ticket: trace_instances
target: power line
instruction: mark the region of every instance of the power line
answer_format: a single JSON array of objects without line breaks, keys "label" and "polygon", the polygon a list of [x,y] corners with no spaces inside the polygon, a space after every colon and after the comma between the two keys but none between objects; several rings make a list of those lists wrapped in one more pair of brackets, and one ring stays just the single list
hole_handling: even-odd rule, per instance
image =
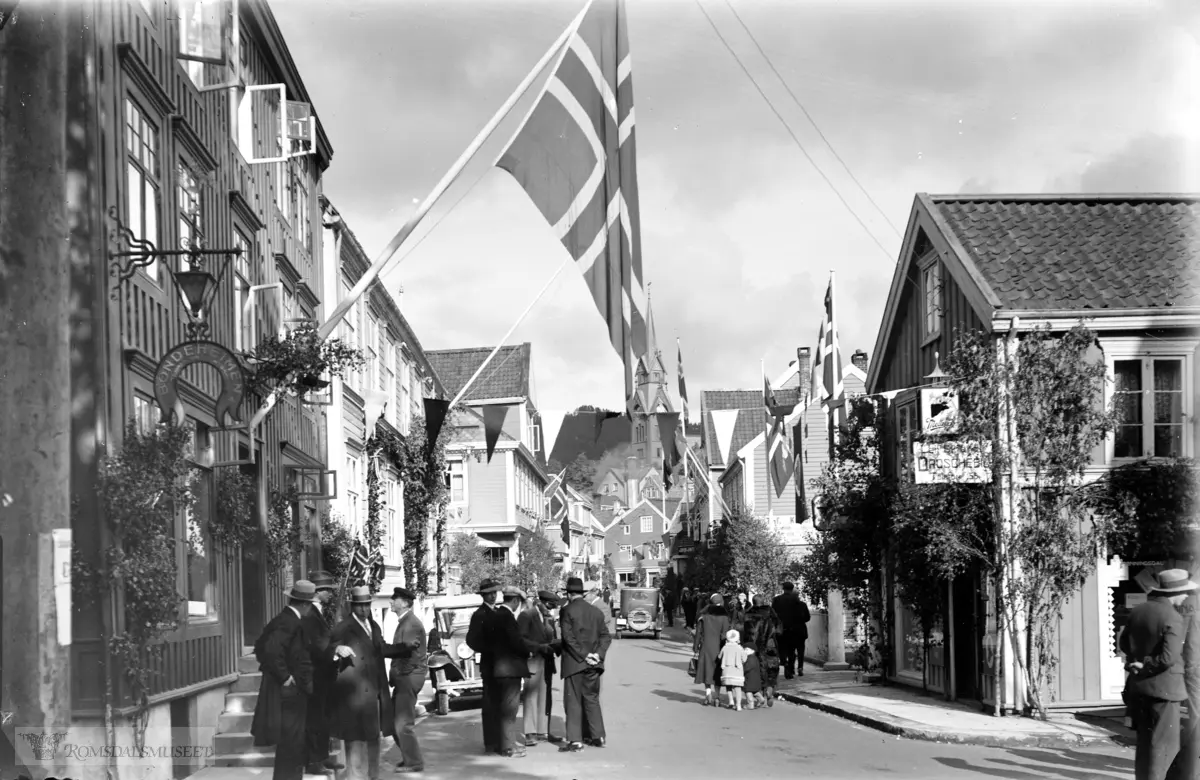
[{"label": "power line", "polygon": [[901,232],[871,196],[864,186],[858,180],[819,127],[811,115],[795,94],[786,81],[781,75],[729,0],[725,2],[764,60],[796,104],[800,109],[833,155],[866,198],[898,236],[903,237]]},{"label": "power line", "polygon": [[834,193],[843,205],[873,242],[889,260],[893,260],[893,256],[879,241],[825,173],[819,167],[780,113],[719,30],[699,0],[694,0],[719,39],[735,60],[741,69],[778,119],[801,152]]}]

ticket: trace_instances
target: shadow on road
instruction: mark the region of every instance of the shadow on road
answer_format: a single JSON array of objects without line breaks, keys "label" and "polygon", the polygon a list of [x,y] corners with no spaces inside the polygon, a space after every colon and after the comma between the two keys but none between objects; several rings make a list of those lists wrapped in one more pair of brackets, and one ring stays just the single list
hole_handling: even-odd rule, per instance
[{"label": "shadow on road", "polygon": [[1098,780],[1102,778],[1121,778],[1128,777],[1133,768],[1134,761],[1122,757],[1099,754],[1091,754],[1076,750],[1009,749],[1001,752],[1013,758],[988,758],[987,764],[970,762],[959,758],[937,757],[933,759],[942,765],[964,772],[988,777],[1009,778],[1013,780]]},{"label": "shadow on road", "polygon": [[701,695],[693,696],[673,691],[662,689],[655,689],[651,693],[662,698],[681,703],[694,704],[699,704],[703,699]]}]

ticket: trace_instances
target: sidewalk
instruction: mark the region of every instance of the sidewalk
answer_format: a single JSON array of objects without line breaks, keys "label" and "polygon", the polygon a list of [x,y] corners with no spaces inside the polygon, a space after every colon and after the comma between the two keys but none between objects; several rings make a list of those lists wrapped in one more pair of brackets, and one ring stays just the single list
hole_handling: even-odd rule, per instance
[{"label": "sidewalk", "polygon": [[966,704],[953,702],[900,685],[867,684],[865,677],[854,671],[826,672],[816,665],[806,662],[804,676],[786,680],[781,675],[777,692],[781,699],[827,712],[888,733],[920,740],[999,747],[1075,748],[1116,742],[1131,744],[1132,731],[1124,727],[1120,715],[1107,712],[1078,717],[1070,712],[1051,713],[1048,721],[1013,716],[994,717]]}]

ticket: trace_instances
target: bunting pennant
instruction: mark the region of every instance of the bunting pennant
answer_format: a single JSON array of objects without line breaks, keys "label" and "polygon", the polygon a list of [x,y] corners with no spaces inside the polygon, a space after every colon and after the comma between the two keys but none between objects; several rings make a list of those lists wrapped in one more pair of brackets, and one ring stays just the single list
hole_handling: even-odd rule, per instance
[{"label": "bunting pennant", "polygon": [[561,428],[566,415],[565,411],[552,410],[540,412],[540,425],[543,455],[547,461],[551,458]]},{"label": "bunting pennant", "polygon": [[485,439],[486,446],[487,462],[490,463],[507,415],[508,406],[503,403],[484,406],[483,411]]},{"label": "bunting pennant", "polygon": [[773,427],[769,439],[770,444],[769,457],[772,478],[777,498],[782,496],[788,480],[791,476],[794,468],[792,455],[781,423],[777,421]]},{"label": "bunting pennant", "polygon": [[681,344],[677,338],[678,355],[677,356],[678,378],[678,390],[681,401],[685,426],[688,422],[688,400],[683,366]]},{"label": "bunting pennant", "polygon": [[574,258],[607,325],[611,344],[624,363],[625,398],[634,395],[634,367],[647,348],[642,267],[631,66],[624,0],[597,0],[567,41],[541,95],[497,164],[516,179],[552,227],[555,234]]},{"label": "bunting pennant", "polygon": [[711,412],[713,425],[716,436],[716,441],[721,459],[721,465],[725,465],[732,455],[730,451],[734,429],[739,415],[739,410],[715,410]]},{"label": "bunting pennant", "polygon": [[803,461],[804,461],[804,451],[802,438],[803,432],[803,422],[798,422],[793,429],[794,482],[796,505],[796,522],[802,522],[809,519],[809,513],[805,493]]},{"label": "bunting pennant", "polygon": [[594,413],[595,426],[593,444],[597,443],[602,433],[604,424],[609,420],[622,417],[621,413],[604,410]]},{"label": "bunting pennant", "polygon": [[364,409],[365,429],[364,439],[373,436],[379,419],[383,414],[391,397],[389,393],[378,390],[368,390],[364,395]]},{"label": "bunting pennant", "polygon": [[448,400],[432,398],[423,398],[423,404],[425,415],[425,423],[428,451],[433,453],[434,445],[438,439],[448,412],[450,403]]},{"label": "bunting pennant", "polygon": [[664,461],[672,471],[677,464],[679,459],[679,451],[677,441],[677,434],[680,418],[680,414],[676,412],[660,412],[655,415],[659,426],[659,437],[663,447]]},{"label": "bunting pennant", "polygon": [[664,492],[669,491],[673,483],[671,477],[673,467],[670,466],[664,450],[664,458],[662,463]]}]

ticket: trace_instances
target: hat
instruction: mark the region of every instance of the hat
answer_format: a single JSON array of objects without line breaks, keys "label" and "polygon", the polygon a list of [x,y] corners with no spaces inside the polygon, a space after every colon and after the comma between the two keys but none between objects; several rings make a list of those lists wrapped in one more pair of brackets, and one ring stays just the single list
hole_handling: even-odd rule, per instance
[{"label": "hat", "polygon": [[350,604],[366,604],[368,605],[372,603],[372,597],[368,586],[356,586],[351,589],[349,601]]},{"label": "hat", "polygon": [[1194,590],[1200,586],[1190,580],[1188,572],[1183,569],[1169,569],[1157,573],[1158,585],[1153,591],[1160,593],[1182,593]]},{"label": "hat", "polygon": [[414,592],[403,587],[395,587],[391,598],[394,599],[400,598],[412,602],[416,602],[416,595]]},{"label": "hat", "polygon": [[584,589],[582,579],[578,577],[571,577],[567,579],[566,588],[566,593],[578,593],[580,594],[584,593]]},{"label": "hat", "polygon": [[538,598],[542,601],[556,604],[560,601],[558,595],[550,591],[544,590],[537,591]]},{"label": "hat", "polygon": [[492,579],[488,578],[483,580],[480,584],[477,592],[480,594],[485,594],[500,591],[501,587],[499,583]]},{"label": "hat", "polygon": [[300,580],[295,582],[290,591],[285,591],[290,599],[298,600],[311,602],[315,600],[316,588],[312,581],[306,580]]},{"label": "hat", "polygon": [[513,598],[517,598],[521,600],[526,600],[526,593],[516,586],[505,586],[502,590],[503,597],[506,599]]},{"label": "hat", "polygon": [[726,637],[727,642],[734,643],[738,642],[740,638],[739,632],[735,629],[731,629],[726,632],[725,639]]},{"label": "hat", "polygon": [[335,581],[331,574],[324,570],[318,570],[310,573],[310,580],[317,589],[333,589]]},{"label": "hat", "polygon": [[713,593],[710,598],[710,603],[714,605],[723,605],[724,600],[720,593]]}]

